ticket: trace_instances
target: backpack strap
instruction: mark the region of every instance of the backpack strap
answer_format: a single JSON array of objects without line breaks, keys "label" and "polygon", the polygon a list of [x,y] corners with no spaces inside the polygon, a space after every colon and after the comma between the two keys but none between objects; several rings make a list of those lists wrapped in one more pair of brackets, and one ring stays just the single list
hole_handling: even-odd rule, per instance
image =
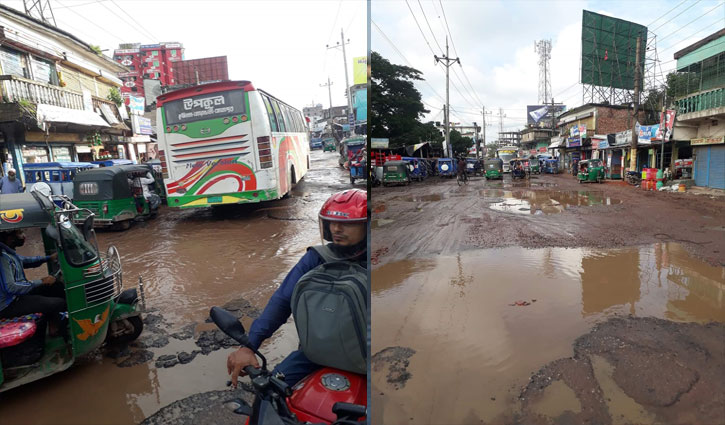
[{"label": "backpack strap", "polygon": [[[351,260],[348,258],[338,256],[328,245],[318,245],[307,248],[309,250],[313,250],[317,252],[323,260],[324,263],[339,262],[351,262]],[[365,258],[359,261],[352,261],[354,263],[366,268],[367,258]]]}]

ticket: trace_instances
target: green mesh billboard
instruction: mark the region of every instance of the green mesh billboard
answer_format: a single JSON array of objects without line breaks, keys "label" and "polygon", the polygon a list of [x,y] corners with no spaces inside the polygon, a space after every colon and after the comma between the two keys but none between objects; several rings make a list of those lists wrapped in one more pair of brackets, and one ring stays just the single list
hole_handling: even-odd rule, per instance
[{"label": "green mesh billboard", "polygon": [[582,84],[632,90],[634,89],[634,77],[635,73],[637,37],[642,36],[640,54],[640,87],[642,87],[642,80],[644,73],[645,55],[647,43],[647,27],[639,24],[584,10],[582,24],[582,47],[581,80]]}]

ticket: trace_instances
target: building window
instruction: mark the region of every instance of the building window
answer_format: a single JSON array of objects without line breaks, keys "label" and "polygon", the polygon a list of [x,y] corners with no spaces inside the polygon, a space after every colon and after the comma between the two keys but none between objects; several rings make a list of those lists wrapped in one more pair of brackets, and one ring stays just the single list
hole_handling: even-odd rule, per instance
[{"label": "building window", "polygon": [[3,74],[7,75],[11,75],[24,78],[29,78],[26,55],[17,51],[4,48],[0,48],[0,67],[2,67]]},{"label": "building window", "polygon": [[153,66],[158,67],[159,65],[159,61],[153,61]]},{"label": "building window", "polygon": [[133,92],[137,92],[138,90],[136,86],[132,86],[134,87],[131,87],[131,91]]},{"label": "building window", "polygon": [[155,50],[153,51],[152,52],[152,56],[158,56],[159,52]]},{"label": "building window", "polygon": [[176,56],[176,50],[171,50],[170,53],[171,56]]}]

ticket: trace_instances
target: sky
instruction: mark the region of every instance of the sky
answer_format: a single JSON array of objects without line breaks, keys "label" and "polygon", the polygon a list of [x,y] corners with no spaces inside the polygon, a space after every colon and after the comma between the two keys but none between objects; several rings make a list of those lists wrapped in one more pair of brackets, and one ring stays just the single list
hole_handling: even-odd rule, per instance
[{"label": "sky", "polygon": [[[329,108],[328,89],[319,85],[327,82],[328,75],[332,82],[331,91],[333,105],[346,105],[343,53],[340,48],[326,49],[341,42],[341,29],[350,43],[345,46],[349,80],[353,82],[352,66],[353,58],[367,55],[367,6],[364,0],[292,1],[132,0],[49,0],[58,26],[88,43],[109,50],[104,53],[110,57],[120,43],[153,44],[159,42],[181,42],[185,49],[185,59],[227,55],[230,80],[250,80],[257,87],[265,90],[299,109],[314,103],[321,103]],[[23,0],[2,0],[2,4],[24,11]]]},{"label": "sky", "polygon": [[371,48],[393,63],[411,66],[423,72],[426,82],[415,82],[429,111],[423,120],[443,121],[442,109],[445,102],[445,67],[435,64],[434,55],[443,56],[445,37],[449,35],[450,57],[459,57],[461,64],[451,66],[451,84],[450,91],[451,121],[469,125],[482,122],[482,104],[486,109],[486,140],[496,140],[502,113],[504,131],[520,130],[526,122],[526,105],[538,105],[539,58],[534,48],[535,40],[552,40],[550,67],[554,101],[564,103],[569,109],[583,104],[580,68],[582,9],[646,25],[649,31],[648,39],[656,38],[656,48],[647,52],[647,64],[653,80],[663,81],[664,76],[676,66],[673,56],[675,52],[725,27],[725,0],[614,0],[598,1],[576,0],[559,1],[539,0],[473,0],[469,1],[443,0],[373,1],[371,11]]}]

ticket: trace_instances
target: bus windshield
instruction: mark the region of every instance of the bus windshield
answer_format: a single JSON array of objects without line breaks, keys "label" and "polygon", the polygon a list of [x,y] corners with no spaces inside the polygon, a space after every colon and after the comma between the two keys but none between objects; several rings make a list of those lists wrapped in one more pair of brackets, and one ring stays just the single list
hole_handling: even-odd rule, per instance
[{"label": "bus windshield", "polygon": [[181,99],[174,100],[164,104],[164,114],[167,126],[186,123],[203,120],[228,116],[246,114],[246,107],[244,97],[244,91],[239,90],[202,94]]}]

